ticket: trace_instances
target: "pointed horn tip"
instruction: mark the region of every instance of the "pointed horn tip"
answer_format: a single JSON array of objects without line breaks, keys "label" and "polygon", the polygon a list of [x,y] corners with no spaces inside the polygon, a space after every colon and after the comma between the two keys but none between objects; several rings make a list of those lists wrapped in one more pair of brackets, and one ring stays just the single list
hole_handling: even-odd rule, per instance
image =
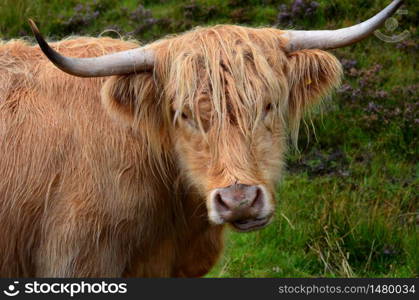
[{"label": "pointed horn tip", "polygon": [[[315,48],[322,49],[332,49],[344,47],[360,41],[372,34],[376,28],[380,26],[390,17],[396,12],[398,8],[404,4],[404,0],[393,0],[390,4],[374,16],[367,20],[359,24],[336,30],[315,30],[310,33],[310,31],[298,30],[290,30],[285,32],[289,39],[287,47],[289,51],[293,51],[303,49],[311,49]],[[338,33],[339,33],[339,36],[330,38],[325,36]],[[352,39],[348,36],[344,39],[344,35],[352,32]],[[320,43],[324,40],[331,40],[331,43]],[[364,24],[364,28],[360,27]]]},{"label": "pointed horn tip", "polygon": [[41,41],[45,40],[44,39],[38,28],[36,24],[33,20],[34,19],[29,18],[28,21],[29,25],[31,28],[32,32],[34,35],[39,45],[43,43]]},{"label": "pointed horn tip", "polygon": [[36,24],[33,20],[34,19],[29,18],[28,21],[29,25],[31,28],[31,29],[35,35],[40,34],[39,30]]}]

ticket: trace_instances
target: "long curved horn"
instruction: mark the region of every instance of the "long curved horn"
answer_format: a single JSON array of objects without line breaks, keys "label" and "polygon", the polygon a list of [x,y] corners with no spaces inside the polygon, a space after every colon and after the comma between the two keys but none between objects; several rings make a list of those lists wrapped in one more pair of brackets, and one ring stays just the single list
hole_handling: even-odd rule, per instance
[{"label": "long curved horn", "polygon": [[336,30],[315,30],[311,31],[295,30],[288,30],[285,34],[289,41],[287,47],[288,52],[302,49],[332,49],[347,46],[362,40],[371,34],[384,23],[387,18],[394,14],[395,11],[400,7],[404,0],[395,0],[379,13],[368,20],[353,26]]},{"label": "long curved horn", "polygon": [[144,47],[115,53],[92,58],[72,58],[63,56],[51,48],[40,33],[39,30],[33,20],[29,19],[30,26],[41,49],[51,62],[64,72],[81,77],[97,77],[126,74],[150,70],[153,68],[155,59],[153,51]]}]

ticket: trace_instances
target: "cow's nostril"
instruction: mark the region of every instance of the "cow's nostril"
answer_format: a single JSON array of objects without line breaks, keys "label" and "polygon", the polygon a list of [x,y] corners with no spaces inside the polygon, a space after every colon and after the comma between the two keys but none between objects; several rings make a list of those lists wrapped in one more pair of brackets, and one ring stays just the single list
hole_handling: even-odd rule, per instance
[{"label": "cow's nostril", "polygon": [[252,208],[261,208],[263,205],[263,194],[262,190],[258,187],[257,188],[255,197],[250,206]]},{"label": "cow's nostril", "polygon": [[215,197],[216,204],[218,205],[219,209],[225,211],[229,211],[230,209],[230,208],[223,200],[220,194],[221,193],[217,193]]}]

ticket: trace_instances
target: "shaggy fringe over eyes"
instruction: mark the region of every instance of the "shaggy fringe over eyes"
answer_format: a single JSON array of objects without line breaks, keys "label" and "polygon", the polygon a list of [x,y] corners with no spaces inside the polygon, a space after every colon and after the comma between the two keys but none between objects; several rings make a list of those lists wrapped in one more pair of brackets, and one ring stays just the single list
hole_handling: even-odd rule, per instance
[{"label": "shaggy fringe over eyes", "polygon": [[166,101],[166,115],[170,116],[171,105],[175,103],[175,123],[184,110],[188,110],[197,121],[204,138],[206,134],[202,124],[203,117],[199,109],[199,101],[206,98],[210,100],[212,114],[211,123],[220,137],[230,128],[232,123],[236,123],[245,137],[250,138],[263,113],[265,107],[269,102],[285,129],[285,120],[288,119],[291,138],[295,146],[297,145],[299,125],[304,113],[321,100],[340,84],[342,73],[341,64],[332,54],[319,50],[303,50],[287,54],[283,47],[286,41],[282,36],[282,31],[271,28],[256,29],[229,25],[220,25],[208,28],[198,28],[182,35],[155,42],[156,57],[159,57],[155,71],[164,86],[163,97]]},{"label": "shaggy fringe over eyes", "polygon": [[285,74],[287,63],[285,54],[280,50],[283,41],[280,37],[281,31],[274,29],[256,29],[227,25],[221,25],[209,28],[199,28],[171,39],[161,41],[163,47],[157,47],[158,64],[155,71],[164,84],[165,99],[169,99],[167,109],[171,110],[171,105],[174,101],[176,107],[175,116],[175,122],[185,109],[191,112],[192,116],[197,121],[202,134],[206,134],[202,124],[203,117],[199,110],[199,99],[206,98],[211,100],[211,123],[219,138],[234,122],[246,137],[250,138],[268,103],[278,112],[278,117],[284,120],[288,104],[288,84]]},{"label": "shaggy fringe over eyes", "polygon": [[332,55],[324,51],[318,50],[301,50],[290,54],[290,73],[289,77],[290,85],[289,128],[293,144],[297,148],[298,137],[300,122],[305,113],[316,104],[317,104],[335,88],[340,85],[342,74],[342,68],[340,62]]}]

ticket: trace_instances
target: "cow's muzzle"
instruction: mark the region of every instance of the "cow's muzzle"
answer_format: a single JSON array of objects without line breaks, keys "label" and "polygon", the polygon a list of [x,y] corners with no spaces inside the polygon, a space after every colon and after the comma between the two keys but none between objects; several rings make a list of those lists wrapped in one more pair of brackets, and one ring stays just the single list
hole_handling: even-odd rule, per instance
[{"label": "cow's muzzle", "polygon": [[213,222],[218,224],[225,223],[230,223],[233,227],[239,231],[249,231],[261,228],[268,224],[272,215],[272,208],[269,202],[266,190],[261,186],[255,185],[236,184],[223,188],[216,189],[211,193],[210,218]]}]

